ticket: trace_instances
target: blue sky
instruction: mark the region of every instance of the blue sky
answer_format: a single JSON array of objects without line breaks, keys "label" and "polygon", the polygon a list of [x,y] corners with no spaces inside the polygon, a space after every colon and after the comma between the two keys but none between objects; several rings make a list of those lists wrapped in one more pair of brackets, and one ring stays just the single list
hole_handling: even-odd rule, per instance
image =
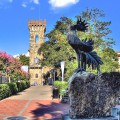
[{"label": "blue sky", "polygon": [[120,51],[120,12],[119,14],[120,8],[120,1],[118,0],[69,0],[0,0],[0,50],[5,51],[10,54],[13,55],[27,53],[27,52],[29,48],[29,36],[28,23],[28,19],[33,20],[42,19],[42,20],[46,19],[47,23],[47,24],[46,28],[48,33],[54,26],[56,21],[62,16],[66,16],[72,19],[82,11],[84,11],[87,7],[90,8],[98,8],[104,11],[106,15],[105,19],[104,20],[113,22],[112,23],[110,27],[112,31],[112,32],[110,36],[116,41],[116,46],[114,46],[115,51]]}]

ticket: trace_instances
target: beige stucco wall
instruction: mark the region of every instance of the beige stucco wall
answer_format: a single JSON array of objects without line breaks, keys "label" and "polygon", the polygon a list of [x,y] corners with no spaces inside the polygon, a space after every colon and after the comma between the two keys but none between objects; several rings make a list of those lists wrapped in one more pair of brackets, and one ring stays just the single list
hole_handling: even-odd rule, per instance
[{"label": "beige stucco wall", "polygon": [[[31,69],[29,70],[30,76],[30,83],[33,84],[35,82],[39,83],[37,84],[42,84],[42,69]],[[38,74],[38,78],[36,78],[36,74]]]}]

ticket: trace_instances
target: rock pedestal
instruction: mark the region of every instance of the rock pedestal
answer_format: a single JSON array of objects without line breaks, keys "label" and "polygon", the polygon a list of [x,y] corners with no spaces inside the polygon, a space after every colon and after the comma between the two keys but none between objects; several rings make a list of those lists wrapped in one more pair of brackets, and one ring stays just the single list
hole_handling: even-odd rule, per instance
[{"label": "rock pedestal", "polygon": [[70,106],[70,114],[69,112],[70,118],[99,118],[104,117],[111,116],[111,108],[115,106],[116,104],[116,98],[119,96],[120,92],[120,73],[105,73],[100,75],[96,75],[88,72],[84,72],[80,73],[74,73],[70,79],[69,82],[69,88]]}]

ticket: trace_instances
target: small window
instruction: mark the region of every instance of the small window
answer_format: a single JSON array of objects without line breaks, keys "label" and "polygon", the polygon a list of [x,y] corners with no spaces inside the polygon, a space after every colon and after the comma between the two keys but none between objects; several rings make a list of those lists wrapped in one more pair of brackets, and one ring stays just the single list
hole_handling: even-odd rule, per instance
[{"label": "small window", "polygon": [[32,27],[32,31],[36,30],[35,29],[33,25]]},{"label": "small window", "polygon": [[34,58],[34,63],[37,64],[39,63],[39,59],[37,58],[38,57]]},{"label": "small window", "polygon": [[35,74],[35,78],[38,78],[38,74]]},{"label": "small window", "polygon": [[35,43],[38,43],[39,39],[38,35],[36,35],[35,39]]}]

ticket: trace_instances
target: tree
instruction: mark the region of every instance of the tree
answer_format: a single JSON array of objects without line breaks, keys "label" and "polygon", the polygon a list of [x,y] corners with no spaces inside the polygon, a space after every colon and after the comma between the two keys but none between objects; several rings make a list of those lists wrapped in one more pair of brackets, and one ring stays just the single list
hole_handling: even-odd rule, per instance
[{"label": "tree", "polygon": [[29,65],[29,57],[28,57],[25,55],[20,55],[19,57],[22,64],[23,65]]},{"label": "tree", "polygon": [[116,52],[112,49],[110,48],[106,48],[101,52],[101,56],[103,59],[104,65],[101,66],[102,72],[107,72],[105,71],[109,72],[114,71],[118,68],[118,60],[117,53],[114,53]]},{"label": "tree", "polygon": [[[66,17],[61,17],[60,20],[57,21],[55,26],[52,31],[45,35],[48,37],[48,41],[45,42],[41,47],[38,52],[43,54],[43,59],[41,62],[43,66],[51,66],[57,68],[61,67],[60,66],[60,61],[65,61],[65,64],[67,69],[65,77],[68,78],[72,75],[73,72],[76,68],[76,58],[75,60],[76,55],[74,51],[67,42],[66,39],[68,26],[75,23],[75,22],[70,19]],[[85,33],[83,32],[77,32],[77,34],[81,40],[86,38],[88,39],[92,38],[94,40],[95,46],[94,44],[95,49],[102,58],[102,59],[104,63],[101,68],[102,68],[101,71],[104,72],[106,71],[111,72],[109,71],[114,69],[113,68],[117,67],[117,57],[115,52],[112,48],[113,43],[114,45],[114,41],[113,39],[109,37],[109,34],[111,33],[111,29],[110,31],[109,27],[111,23],[112,22],[108,21],[107,22],[102,20],[105,16],[104,12],[99,10],[100,9],[87,9],[87,10],[80,13],[81,18],[87,21],[88,25],[88,29]],[[106,65],[108,66],[109,70],[107,69]],[[76,16],[77,19],[80,16]],[[114,59],[112,59],[113,57],[114,55]],[[107,64],[108,62],[109,60],[109,64]],[[103,68],[105,68],[106,66],[106,69]]]},{"label": "tree", "polygon": [[6,73],[7,72],[7,68],[13,61],[13,57],[5,52],[1,51],[0,52],[0,69],[1,73]]},{"label": "tree", "polygon": [[95,49],[102,58],[104,64],[101,66],[101,70],[102,72],[106,72],[115,71],[118,67],[117,56],[116,52],[112,49],[112,45],[116,43],[115,42],[112,37],[111,39],[109,36],[110,32],[111,34],[112,32],[109,28],[109,27],[111,23],[110,21],[103,21],[103,19],[105,16],[104,12],[96,8],[97,9],[88,9],[80,14],[81,17],[83,18],[89,23],[88,30],[87,34],[81,34],[86,37],[91,38],[93,39],[95,43],[94,47]]},{"label": "tree", "polygon": [[61,17],[60,21],[57,21],[55,27],[51,32],[46,35],[49,39],[49,41],[45,42],[40,48],[38,52],[39,53],[43,52],[43,60],[41,61],[43,66],[45,65],[50,66],[55,66],[53,67],[58,68],[60,66],[60,62],[62,61],[66,61],[66,62],[68,61],[68,57],[72,55],[73,51],[72,48],[71,48],[66,40],[66,35],[68,23],[69,25],[71,22],[71,20],[66,17]]},{"label": "tree", "polygon": [[44,66],[50,66],[58,70],[57,71],[57,72],[59,76],[61,76],[60,73],[61,73],[60,68],[60,63],[61,61],[65,61],[66,68],[69,62],[69,58],[75,56],[74,50],[72,49],[66,40],[66,37],[68,24],[71,24],[72,22],[69,18],[65,17],[60,17],[62,18],[58,21],[56,23],[55,28],[49,33],[45,35],[47,36],[49,40],[43,44],[40,48],[38,52],[40,54],[42,51],[43,55],[43,60],[41,62],[43,67]]},{"label": "tree", "polygon": [[[81,17],[85,19],[83,20],[86,20],[88,24],[88,29],[87,34],[86,34],[88,38],[93,38],[93,39],[95,42],[95,48],[100,47],[111,47],[111,44],[112,46],[115,42],[111,37],[110,39],[109,35],[112,31],[109,28],[109,27],[111,23],[111,21],[103,21],[103,19],[105,16],[104,12],[103,11],[96,8],[97,9],[88,9],[87,7],[86,11],[84,11],[81,13],[80,14]],[[75,16],[78,17],[80,16]]]},{"label": "tree", "polygon": [[21,70],[22,63],[17,59],[12,57],[12,56],[5,52],[1,51],[0,52],[0,74],[2,75],[6,75],[7,78],[8,76],[13,78],[13,79],[17,80],[21,78],[21,79],[25,79],[26,78],[28,73],[25,73],[25,72]]}]

